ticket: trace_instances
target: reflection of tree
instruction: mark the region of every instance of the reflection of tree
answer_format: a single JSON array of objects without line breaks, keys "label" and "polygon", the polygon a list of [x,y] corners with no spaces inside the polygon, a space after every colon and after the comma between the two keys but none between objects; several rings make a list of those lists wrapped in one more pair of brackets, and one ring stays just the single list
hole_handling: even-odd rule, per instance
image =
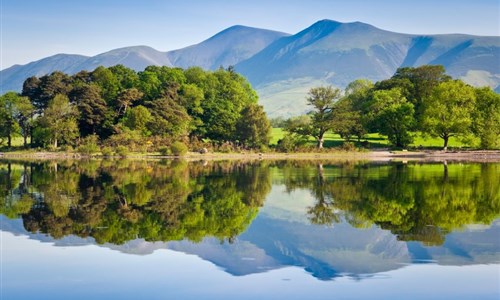
[{"label": "reflection of tree", "polygon": [[[205,165],[201,163],[188,163],[184,161],[93,161],[76,163],[69,161],[55,164],[49,163],[16,164],[16,175],[14,179],[11,171],[7,171],[7,165],[0,164],[1,212],[10,217],[22,216],[26,229],[33,232],[45,232],[56,238],[71,234],[84,237],[91,236],[99,243],[109,242],[119,244],[138,238],[143,238],[149,241],[162,241],[188,239],[198,241],[208,236],[231,240],[243,231],[250,224],[271,188],[271,183],[268,168],[259,164],[217,163]],[[21,176],[31,178],[30,185],[24,192],[19,189]],[[17,194],[16,209],[6,195]]]},{"label": "reflection of tree", "polygon": [[[339,216],[335,212],[340,210],[346,220],[355,226],[365,226],[374,223],[397,234],[400,240],[418,240],[428,244],[437,245],[443,243],[445,234],[468,224],[477,223],[490,224],[500,213],[500,164],[411,164],[394,163],[387,165],[368,165],[364,164],[331,166],[319,168],[314,172],[306,168],[295,171],[289,166],[283,171],[285,183],[290,190],[298,187],[310,189],[316,200],[315,205],[309,208],[308,212],[311,223],[328,224],[338,222]],[[286,174],[293,174],[289,179]]]}]

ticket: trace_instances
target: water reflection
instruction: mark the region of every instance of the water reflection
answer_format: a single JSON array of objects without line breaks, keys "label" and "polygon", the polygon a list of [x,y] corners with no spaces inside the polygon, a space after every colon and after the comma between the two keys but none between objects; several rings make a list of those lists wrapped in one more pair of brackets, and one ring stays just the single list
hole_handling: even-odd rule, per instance
[{"label": "water reflection", "polygon": [[455,265],[500,262],[500,222],[496,220],[500,214],[500,164],[344,163],[286,161],[232,162],[139,161],[96,161],[78,161],[52,162],[0,162],[0,213],[13,220],[2,221],[2,230],[29,235],[34,239],[56,241],[56,245],[75,245],[74,235],[80,237],[79,243],[95,243],[127,253],[143,254],[152,253],[155,249],[168,248],[197,255],[220,266],[233,275],[245,275],[288,266],[301,266],[318,279],[331,279],[342,275],[361,279],[376,273],[400,268],[406,264],[433,262]]}]

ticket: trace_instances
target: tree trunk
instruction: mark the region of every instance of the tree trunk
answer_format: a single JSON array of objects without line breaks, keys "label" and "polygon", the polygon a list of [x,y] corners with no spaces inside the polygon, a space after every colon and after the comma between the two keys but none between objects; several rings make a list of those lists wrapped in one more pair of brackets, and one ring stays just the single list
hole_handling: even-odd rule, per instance
[{"label": "tree trunk", "polygon": [[54,147],[56,150],[58,146],[58,142],[56,137],[54,140]]},{"label": "tree trunk", "polygon": [[25,148],[27,148],[27,138],[28,134],[27,136],[26,132],[23,133],[23,137],[24,143],[23,141],[24,147]]},{"label": "tree trunk", "polygon": [[9,149],[10,147],[11,149],[12,140],[11,135],[12,134],[8,133],[8,138],[7,136],[8,140],[8,145],[7,143]]},{"label": "tree trunk", "polygon": [[320,134],[317,139],[317,147],[318,149],[322,149],[323,147],[324,138],[324,134]]},{"label": "tree trunk", "polygon": [[443,137],[444,143],[443,150],[446,151],[447,151],[449,137],[448,135],[444,135]]}]

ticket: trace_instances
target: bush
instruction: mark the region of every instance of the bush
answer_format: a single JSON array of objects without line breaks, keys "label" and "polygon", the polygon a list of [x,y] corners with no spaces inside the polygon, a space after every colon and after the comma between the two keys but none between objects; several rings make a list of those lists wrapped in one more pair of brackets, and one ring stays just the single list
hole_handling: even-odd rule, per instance
[{"label": "bush", "polygon": [[128,156],[129,152],[128,148],[125,146],[119,146],[115,148],[116,152],[120,157],[124,157]]},{"label": "bush", "polygon": [[92,155],[98,152],[99,152],[98,139],[97,135],[90,135],[83,139],[80,145],[77,149],[78,152],[82,154],[88,155]]},{"label": "bush", "polygon": [[185,155],[188,151],[188,148],[184,143],[180,142],[175,142],[170,146],[170,150],[173,155],[177,156],[181,156]]},{"label": "bush", "polygon": [[349,142],[346,141],[345,143],[344,141],[341,147],[342,150],[347,151],[355,151],[356,149],[355,145],[353,144],[355,143]]},{"label": "bush", "polygon": [[162,156],[170,155],[171,151],[170,153],[170,148],[168,147],[160,147],[158,150]]},{"label": "bush", "polygon": [[281,152],[290,152],[297,151],[299,147],[300,148],[304,149],[306,145],[307,141],[305,138],[298,136],[287,134],[283,139],[279,140],[276,149]]},{"label": "bush", "polygon": [[112,156],[114,153],[112,148],[110,147],[103,147],[101,150],[102,155],[105,156]]}]

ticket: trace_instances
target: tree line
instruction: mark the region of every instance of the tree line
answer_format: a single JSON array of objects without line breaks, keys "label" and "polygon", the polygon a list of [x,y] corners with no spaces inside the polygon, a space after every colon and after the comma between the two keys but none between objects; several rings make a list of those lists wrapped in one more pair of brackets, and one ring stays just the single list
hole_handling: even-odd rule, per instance
[{"label": "tree line", "polygon": [[0,142],[5,141],[8,147],[12,147],[12,137],[23,136],[25,147],[40,147],[57,149],[61,146],[73,147],[90,142],[113,146],[126,146],[130,148],[157,148],[171,144],[176,141],[194,145],[205,139],[217,144],[227,143],[236,144],[249,148],[256,148],[269,143],[269,135],[270,125],[262,107],[257,104],[258,97],[245,78],[235,72],[233,68],[205,71],[197,67],[186,69],[152,66],[147,67],[144,71],[136,72],[122,65],[118,65],[107,68],[99,67],[92,72],[82,71],[71,76],[58,71],[41,77],[31,77],[25,80],[21,93],[9,92],[0,97]]},{"label": "tree line", "polygon": [[369,80],[359,79],[349,84],[344,91],[329,86],[311,88],[306,101],[312,110],[307,114],[279,122],[289,134],[280,143],[284,150],[292,150],[306,138],[314,137],[318,148],[323,148],[324,134],[329,131],[337,133],[348,142],[354,137],[361,139],[365,134],[377,132],[386,135],[393,146],[400,148],[408,147],[413,141],[416,132],[433,137],[440,137],[443,141],[443,149],[447,149],[450,137],[459,137],[473,146],[486,149],[494,149],[500,147],[500,95],[487,87],[475,88],[459,80],[455,80],[446,74],[443,65],[427,65],[416,68],[408,67],[401,68],[389,79],[373,83]]},{"label": "tree line", "polygon": [[69,160],[53,162],[0,162],[0,213],[10,218],[22,218],[24,226],[28,231],[46,233],[57,239],[72,234],[83,237],[91,236],[99,243],[121,244],[139,237],[151,241],[165,241],[185,239],[200,241],[207,235],[231,241],[250,225],[275,183],[285,187],[285,192],[308,189],[315,200],[304,212],[312,225],[333,226],[343,220],[358,228],[369,228],[374,224],[392,231],[399,239],[421,241],[431,245],[443,244],[446,234],[469,224],[491,224],[500,214],[500,164],[444,164],[394,163],[386,164],[354,163],[332,164],[326,161],[259,161],[251,163],[232,161],[209,163],[172,160],[157,161],[95,160],[79,161]]},{"label": "tree line", "polygon": [[109,160],[77,162],[79,161],[65,161],[34,163],[0,163],[0,213],[10,218],[22,218],[24,226],[30,233],[42,232],[58,239],[70,234],[82,237],[93,237],[98,244],[107,243],[121,244],[140,237],[148,241],[166,241],[186,239],[197,242],[208,236],[215,237],[222,241],[231,241],[248,227],[257,214],[271,188],[271,178],[268,170],[259,166],[260,162],[253,164],[240,164],[236,162],[228,162],[206,165],[201,162],[188,163],[182,160],[173,160],[157,162],[147,161]]}]

